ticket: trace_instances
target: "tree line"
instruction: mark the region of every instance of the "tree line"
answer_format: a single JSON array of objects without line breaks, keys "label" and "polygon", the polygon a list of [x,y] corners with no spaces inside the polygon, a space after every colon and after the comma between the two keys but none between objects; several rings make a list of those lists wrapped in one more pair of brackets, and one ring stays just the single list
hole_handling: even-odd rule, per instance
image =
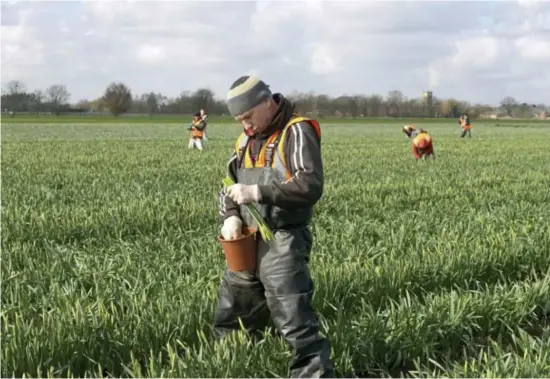
[{"label": "tree line", "polygon": [[[78,113],[82,114],[95,113],[108,113],[117,116],[127,113],[136,114],[192,114],[203,108],[213,115],[227,115],[227,108],[225,100],[217,99],[210,88],[200,88],[194,91],[184,91],[175,97],[167,97],[160,93],[151,92],[135,95],[128,86],[120,82],[113,82],[107,86],[103,94],[96,99],[81,99],[74,103],[69,103],[70,93],[64,84],[54,84],[43,90],[38,89],[30,92],[21,81],[12,80],[2,90],[2,112],[9,111],[13,116],[19,112],[40,114],[45,113],[58,114]],[[378,94],[364,95],[343,95],[336,97],[321,94],[294,92],[285,95],[296,104],[297,112],[320,117],[330,116],[353,117],[458,117],[466,112],[472,119],[493,114],[518,118],[531,118],[550,113],[550,106],[543,104],[530,104],[518,101],[512,97],[504,97],[497,107],[486,104],[475,104],[467,101],[452,98],[444,99],[434,96],[430,93],[416,98],[408,98],[401,91],[393,90],[382,96]]]}]

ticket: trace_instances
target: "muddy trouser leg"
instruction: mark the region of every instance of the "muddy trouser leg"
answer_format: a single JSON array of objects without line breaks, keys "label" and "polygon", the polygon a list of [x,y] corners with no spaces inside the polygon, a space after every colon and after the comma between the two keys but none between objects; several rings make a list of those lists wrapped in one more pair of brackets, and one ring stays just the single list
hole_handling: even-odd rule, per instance
[{"label": "muddy trouser leg", "polygon": [[214,317],[214,328],[216,336],[218,339],[231,332],[241,330],[240,321],[248,332],[254,335],[259,334],[268,321],[269,313],[264,295],[264,288],[262,284],[252,273],[244,272],[233,272],[226,270],[219,289],[218,302]]},{"label": "muddy trouser leg", "polygon": [[276,232],[275,247],[269,247],[265,243],[260,243],[259,260],[259,274],[266,291],[267,306],[269,307],[274,324],[293,350],[293,357],[290,366],[291,377],[334,377],[332,362],[330,360],[330,345],[328,340],[320,334],[318,322],[311,303],[314,287],[308,266],[309,256],[311,245],[311,237],[307,229],[296,229],[289,231],[280,231]]},{"label": "muddy trouser leg", "polygon": [[462,138],[466,137],[465,136],[467,131],[465,130],[463,130],[460,136]]}]

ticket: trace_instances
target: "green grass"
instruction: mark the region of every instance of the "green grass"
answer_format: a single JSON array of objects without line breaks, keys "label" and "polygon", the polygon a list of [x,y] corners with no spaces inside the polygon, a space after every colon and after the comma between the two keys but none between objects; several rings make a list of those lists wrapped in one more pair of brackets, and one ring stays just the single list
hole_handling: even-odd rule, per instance
[{"label": "green grass", "polygon": [[[93,125],[78,123],[3,122],[2,127],[2,376],[83,376],[270,377],[287,375],[290,353],[279,336],[269,334],[257,345],[241,335],[214,343],[211,325],[224,259],[217,237],[217,195],[238,128],[235,124],[211,124],[206,152],[188,151],[186,123],[107,121]],[[323,122],[323,150],[326,182],[324,195],[317,207],[312,228],[315,237],[311,267],[316,286],[314,305],[332,345],[337,376],[491,377],[550,376],[550,196],[548,182],[550,175],[550,127],[541,122],[473,123],[473,139],[459,139],[460,129],[452,119],[427,125],[435,138],[436,162],[414,162],[410,144],[399,129],[406,121],[372,121],[361,124]]]},{"label": "green grass", "polygon": [[[0,119],[2,123],[11,124],[61,124],[65,125],[76,124],[107,124],[110,126],[121,123],[150,125],[151,124],[183,124],[188,125],[193,115],[183,115],[159,114],[150,116],[146,115],[142,115],[124,114],[117,117],[108,114],[100,115],[62,115],[58,116],[52,115],[33,115],[17,114],[13,117],[3,114]],[[445,119],[429,118],[404,118],[382,117],[359,117],[355,119],[348,117],[328,116],[318,119],[324,123],[353,124],[371,124],[375,125],[382,124],[402,125],[407,124],[447,124],[456,126],[458,119],[450,118]],[[496,123],[502,126],[519,126],[534,125],[544,126],[549,125],[550,121],[534,119],[530,120],[525,119],[515,120],[498,120]],[[211,115],[209,117],[210,123],[223,124],[234,124],[235,122],[233,118],[227,115],[223,116]],[[490,120],[472,120],[477,125],[495,124]]]}]

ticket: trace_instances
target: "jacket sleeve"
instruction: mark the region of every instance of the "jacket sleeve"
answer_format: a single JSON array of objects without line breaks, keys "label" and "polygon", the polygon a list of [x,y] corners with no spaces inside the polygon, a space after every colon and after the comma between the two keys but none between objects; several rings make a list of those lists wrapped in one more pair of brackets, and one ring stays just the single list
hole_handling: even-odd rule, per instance
[{"label": "jacket sleeve", "polygon": [[[226,219],[231,216],[236,216],[240,217],[240,209],[239,205],[232,200],[226,193],[225,186],[223,186],[219,194],[219,220],[221,225]],[[236,184],[237,180],[237,155],[234,151],[227,164],[227,171],[226,173]]]},{"label": "jacket sleeve", "polygon": [[324,176],[320,142],[314,129],[308,122],[302,122],[292,126],[286,135],[285,148],[285,159],[289,168],[292,177],[288,180],[284,182],[273,181],[270,185],[259,185],[261,197],[260,203],[274,205],[284,208],[301,207],[309,207],[314,205],[322,196],[324,184]]}]

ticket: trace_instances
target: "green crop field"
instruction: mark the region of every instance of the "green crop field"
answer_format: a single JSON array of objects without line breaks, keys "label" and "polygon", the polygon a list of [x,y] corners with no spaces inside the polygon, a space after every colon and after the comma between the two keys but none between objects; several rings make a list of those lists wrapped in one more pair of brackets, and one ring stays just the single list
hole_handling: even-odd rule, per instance
[{"label": "green crop field", "polygon": [[[187,150],[187,118],[180,123],[159,120],[76,123],[79,119],[51,122],[2,120],[2,259],[1,376],[17,376],[286,377],[290,353],[281,337],[267,332],[263,341],[253,344],[242,334],[215,343],[211,327],[218,287],[224,267],[224,257],[218,242],[217,195],[239,126],[212,121],[206,151]],[[412,158],[411,145],[399,128],[408,121],[352,123],[322,122],[326,185],[311,227],[316,236],[310,264],[316,287],[314,302],[324,333],[329,337],[337,376],[550,377],[550,126],[548,122],[473,122],[473,139],[461,139],[455,119],[426,124],[434,139],[437,161],[417,162]]]}]

